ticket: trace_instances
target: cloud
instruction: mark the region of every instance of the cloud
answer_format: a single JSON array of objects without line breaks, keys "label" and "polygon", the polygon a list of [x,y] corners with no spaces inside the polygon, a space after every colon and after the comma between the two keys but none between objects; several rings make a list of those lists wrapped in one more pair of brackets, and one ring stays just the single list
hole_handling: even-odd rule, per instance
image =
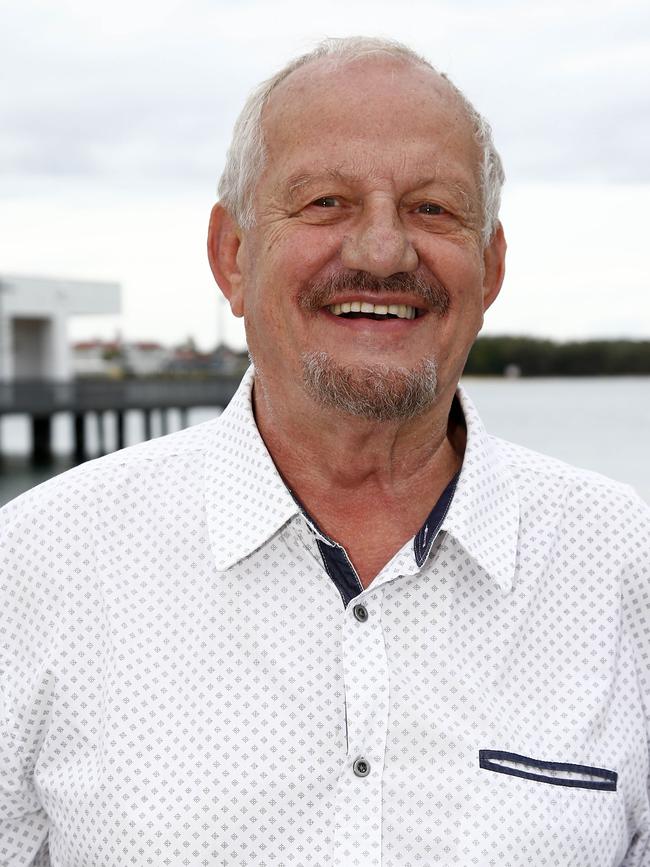
[{"label": "cloud", "polygon": [[[85,0],[0,0],[0,114],[0,169],[3,197],[0,203],[1,271],[118,280],[124,285],[124,312],[119,325],[127,336],[179,340],[192,332],[206,348],[217,336],[217,295],[205,257],[205,226],[234,120],[250,88],[323,36],[364,33],[388,36],[406,41],[451,75],[492,123],[508,176],[504,206],[510,261],[504,292],[487,317],[488,331],[526,332],[559,337],[650,333],[645,225],[650,204],[650,117],[647,82],[650,78],[650,10],[645,2],[560,0],[401,0],[330,0],[327,4],[290,0],[156,0],[112,0],[111,5]],[[75,337],[114,333],[115,321],[75,324]],[[233,324],[219,326],[235,343],[242,340],[242,330]]]},{"label": "cloud", "polygon": [[650,109],[646,83],[650,76],[650,13],[637,3],[482,3],[466,0],[456,3],[410,2],[407,17],[401,4],[382,2],[307,4],[286,0],[268,5],[258,0],[246,2],[115,2],[111,4],[25,1],[15,5],[0,38],[0,58],[11,86],[2,88],[0,150],[3,174],[12,178],[67,175],[127,182],[145,190],[163,181],[196,186],[214,182],[237,110],[253,83],[324,35],[368,31],[403,38],[448,70],[491,120],[511,178],[521,181],[549,179],[625,182],[649,181]]}]

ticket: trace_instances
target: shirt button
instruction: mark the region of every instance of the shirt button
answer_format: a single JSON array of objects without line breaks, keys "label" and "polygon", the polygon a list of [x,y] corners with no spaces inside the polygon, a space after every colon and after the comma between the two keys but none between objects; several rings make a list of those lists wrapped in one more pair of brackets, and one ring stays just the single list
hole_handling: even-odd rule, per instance
[{"label": "shirt button", "polygon": [[369,775],[370,769],[370,765],[368,761],[363,758],[357,758],[353,764],[353,770],[356,776],[361,777],[365,777]]},{"label": "shirt button", "polygon": [[361,604],[356,604],[353,609],[353,613],[356,619],[360,622],[366,622],[368,619],[368,612],[365,606]]}]

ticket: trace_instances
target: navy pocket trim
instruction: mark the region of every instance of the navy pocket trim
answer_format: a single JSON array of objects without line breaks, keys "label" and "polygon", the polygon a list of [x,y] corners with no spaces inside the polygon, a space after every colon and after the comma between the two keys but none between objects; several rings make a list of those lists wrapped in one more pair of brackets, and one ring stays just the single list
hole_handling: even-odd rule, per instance
[{"label": "navy pocket trim", "polygon": [[[484,769],[499,773],[511,775],[547,784],[606,791],[616,791],[618,775],[615,771],[582,765],[557,762],[544,761],[508,752],[491,750],[479,750],[479,766]],[[552,776],[526,770],[521,767],[512,767],[499,762],[508,761],[534,769],[552,771],[560,773],[565,772],[567,776]],[[585,779],[595,777],[600,779]],[[585,778],[580,779],[580,774]]]}]

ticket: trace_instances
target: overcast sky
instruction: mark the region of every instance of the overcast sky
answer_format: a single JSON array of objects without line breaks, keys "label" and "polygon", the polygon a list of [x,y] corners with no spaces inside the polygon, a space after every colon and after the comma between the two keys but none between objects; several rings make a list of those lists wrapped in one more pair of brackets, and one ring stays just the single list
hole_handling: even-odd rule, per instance
[{"label": "overcast sky", "polygon": [[0,0],[0,272],[120,281],[123,288],[123,315],[75,321],[72,336],[112,335],[118,327],[125,337],[177,342],[192,334],[206,348],[220,336],[241,345],[241,328],[221,310],[205,255],[206,225],[234,120],[247,93],[257,82],[322,37],[363,33],[401,38],[447,72],[491,122],[508,177],[502,213],[509,244],[508,274],[501,297],[487,316],[486,332],[538,334],[553,337],[624,336],[650,338],[650,5],[646,2],[582,0],[497,2],[417,0],[330,0],[326,3],[205,0],[112,0],[111,4],[75,0]]}]

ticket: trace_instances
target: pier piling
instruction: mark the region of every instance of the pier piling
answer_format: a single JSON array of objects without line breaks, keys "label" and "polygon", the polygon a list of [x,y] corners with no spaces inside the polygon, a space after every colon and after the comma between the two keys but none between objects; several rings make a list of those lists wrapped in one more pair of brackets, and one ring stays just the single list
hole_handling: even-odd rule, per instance
[{"label": "pier piling", "polygon": [[85,415],[82,413],[74,413],[74,460],[81,463],[87,459],[87,455],[85,431]]},{"label": "pier piling", "polygon": [[36,465],[41,465],[50,463],[53,457],[51,441],[51,415],[37,415],[32,417],[32,463]]}]

